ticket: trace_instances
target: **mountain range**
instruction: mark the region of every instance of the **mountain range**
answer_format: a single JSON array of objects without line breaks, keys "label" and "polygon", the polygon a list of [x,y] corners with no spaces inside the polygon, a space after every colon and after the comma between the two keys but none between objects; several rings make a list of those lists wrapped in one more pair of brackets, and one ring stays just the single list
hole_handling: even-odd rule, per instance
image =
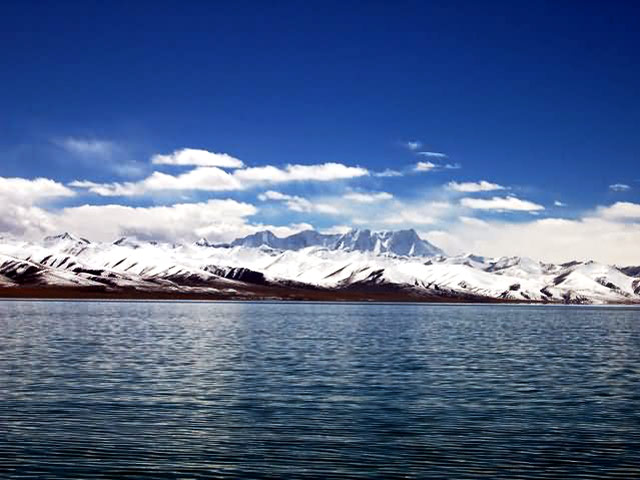
[{"label": "mountain range", "polygon": [[282,238],[269,231],[259,232],[226,244],[213,244],[204,239],[194,243],[172,243],[145,241],[126,236],[113,242],[94,242],[68,233],[47,237],[39,243],[0,237],[0,297],[51,297],[241,299],[368,300],[454,302],[521,302],[615,304],[640,303],[640,268],[611,266],[589,261],[575,261],[559,264],[546,263],[523,257],[490,258],[471,254],[450,256],[411,230],[374,232],[365,229],[339,234],[324,234],[309,230]]},{"label": "mountain range", "polygon": [[377,254],[391,254],[403,256],[429,256],[444,255],[443,251],[429,242],[420,238],[414,229],[407,230],[374,232],[367,229],[356,229],[343,234],[324,234],[311,230],[304,231],[282,238],[278,237],[268,230],[234,240],[229,246],[254,247],[266,246],[275,249],[297,251],[309,247],[322,247],[332,250],[371,252]]}]

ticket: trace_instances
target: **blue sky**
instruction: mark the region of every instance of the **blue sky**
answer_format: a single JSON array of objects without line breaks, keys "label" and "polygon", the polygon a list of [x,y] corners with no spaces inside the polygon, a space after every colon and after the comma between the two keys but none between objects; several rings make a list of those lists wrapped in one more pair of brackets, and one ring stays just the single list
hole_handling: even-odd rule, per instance
[{"label": "blue sky", "polygon": [[[640,5],[629,2],[544,2],[524,6],[509,2],[276,2],[200,2],[74,3],[11,2],[4,6],[0,39],[0,177],[5,179],[4,208],[11,208],[0,228],[14,235],[35,236],[65,226],[99,238],[122,233],[187,239],[202,233],[221,240],[264,227],[279,227],[282,234],[301,228],[337,229],[349,227],[412,228],[449,250],[565,257],[570,254],[616,261],[640,262],[632,246],[637,239],[640,196],[640,110],[638,50]],[[145,223],[138,229],[116,223],[104,230],[88,221],[71,220],[81,205],[137,207],[130,219]],[[214,205],[227,200],[225,220],[207,221],[208,210],[192,213],[183,230],[162,228],[153,208],[181,205]],[[40,193],[17,198],[15,181],[53,180],[52,194],[43,195],[43,185],[21,186]],[[600,253],[604,236],[618,246],[629,245],[620,256]],[[166,165],[195,158],[183,149],[201,149],[198,162],[208,165]],[[561,236],[559,243],[538,245],[518,240]],[[221,155],[226,154],[242,162],[243,167],[220,166]],[[311,167],[292,175],[289,164]],[[276,170],[235,173],[267,165]],[[155,155],[171,156],[162,164],[152,161]],[[388,169],[398,176],[377,176]]]}]

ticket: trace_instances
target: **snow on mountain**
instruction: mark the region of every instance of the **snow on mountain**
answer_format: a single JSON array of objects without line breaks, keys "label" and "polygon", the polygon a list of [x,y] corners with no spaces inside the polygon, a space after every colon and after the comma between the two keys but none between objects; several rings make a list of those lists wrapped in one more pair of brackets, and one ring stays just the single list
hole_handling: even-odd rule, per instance
[{"label": "snow on mountain", "polygon": [[59,235],[45,237],[43,241],[43,246],[56,251],[65,251],[71,254],[76,254],[82,251],[85,247],[91,243],[89,240],[73,235],[67,232]]},{"label": "snow on mountain", "polygon": [[73,235],[67,232],[58,235],[45,237],[43,241],[44,244],[50,245],[62,242],[68,242],[85,244],[89,244],[90,242],[89,240]]},{"label": "snow on mountain", "polygon": [[286,238],[280,238],[278,237],[270,231],[262,231],[245,237],[234,240],[230,245],[233,246],[239,246],[255,248],[263,246],[280,249],[287,249],[285,242]]},{"label": "snow on mountain", "polygon": [[196,246],[205,247],[210,247],[215,246],[209,242],[204,236],[197,241],[195,243]]},{"label": "snow on mountain", "polygon": [[227,244],[214,246],[204,239],[191,244],[161,243],[125,238],[109,243],[92,242],[69,234],[46,238],[41,244],[0,238],[0,288],[29,285],[86,286],[157,291],[204,289],[208,291],[220,289],[241,290],[247,285],[265,285],[328,290],[398,288],[417,295],[437,295],[454,298],[480,298],[567,303],[640,303],[640,280],[615,267],[591,262],[572,262],[559,265],[547,264],[525,257],[488,258],[476,255],[444,256],[439,249],[424,241],[412,230],[396,232],[372,232],[368,230],[355,230],[343,235],[326,235],[308,230],[282,239],[266,231]]},{"label": "snow on mountain", "polygon": [[593,262],[587,262],[569,268],[554,279],[555,285],[576,296],[592,300],[596,299],[603,302],[614,296],[631,300],[636,298],[640,292],[640,280],[626,275],[616,268]]},{"label": "snow on mountain", "polygon": [[97,286],[101,284],[90,279],[79,275],[74,272],[53,268],[49,268],[35,262],[0,254],[0,284],[7,286],[17,286],[24,285],[35,286],[42,285],[72,287],[80,287]]},{"label": "snow on mountain", "polygon": [[444,255],[441,250],[427,241],[421,239],[414,230],[408,230],[373,232],[367,229],[360,230],[356,229],[343,234],[324,234],[311,230],[300,232],[284,238],[278,237],[269,231],[264,231],[238,239],[231,243],[231,246],[257,247],[264,246],[280,250],[298,250],[312,246],[323,247],[333,250],[372,252],[376,254],[389,254],[405,256],[427,256]]}]

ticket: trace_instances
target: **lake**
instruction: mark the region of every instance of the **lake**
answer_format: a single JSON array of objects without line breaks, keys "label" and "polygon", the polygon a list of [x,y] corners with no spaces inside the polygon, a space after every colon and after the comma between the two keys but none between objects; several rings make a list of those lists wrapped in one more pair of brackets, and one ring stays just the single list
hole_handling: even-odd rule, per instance
[{"label": "lake", "polygon": [[293,478],[566,479],[640,478],[640,309],[594,307],[268,303],[38,302],[0,301],[0,478],[238,479]]}]

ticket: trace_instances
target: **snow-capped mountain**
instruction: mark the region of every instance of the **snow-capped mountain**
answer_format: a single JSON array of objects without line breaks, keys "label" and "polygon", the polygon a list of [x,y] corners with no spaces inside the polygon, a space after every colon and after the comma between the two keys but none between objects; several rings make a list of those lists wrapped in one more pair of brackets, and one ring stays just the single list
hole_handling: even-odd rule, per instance
[{"label": "snow-capped mountain", "polygon": [[97,296],[172,296],[181,295],[201,298],[281,298],[304,299],[445,301],[512,301],[564,303],[640,303],[640,279],[634,266],[626,269],[592,262],[544,263],[525,257],[490,258],[474,255],[446,256],[436,247],[420,239],[414,231],[384,232],[355,230],[342,235],[327,235],[309,231],[283,238],[264,232],[237,240],[227,245],[213,245],[204,239],[191,244],[157,243],[127,237],[106,243],[98,243],[66,233],[34,243],[0,237],[0,296]]},{"label": "snow-capped mountain", "polygon": [[407,230],[374,232],[367,229],[360,230],[356,229],[343,234],[323,234],[312,230],[304,231],[282,238],[278,237],[269,231],[259,232],[236,240],[229,245],[234,246],[254,247],[266,246],[274,249],[285,250],[299,250],[309,247],[324,247],[330,250],[337,250],[367,252],[372,252],[378,254],[391,254],[403,256],[427,256],[444,255],[443,251],[429,242],[420,238],[414,229]]}]

